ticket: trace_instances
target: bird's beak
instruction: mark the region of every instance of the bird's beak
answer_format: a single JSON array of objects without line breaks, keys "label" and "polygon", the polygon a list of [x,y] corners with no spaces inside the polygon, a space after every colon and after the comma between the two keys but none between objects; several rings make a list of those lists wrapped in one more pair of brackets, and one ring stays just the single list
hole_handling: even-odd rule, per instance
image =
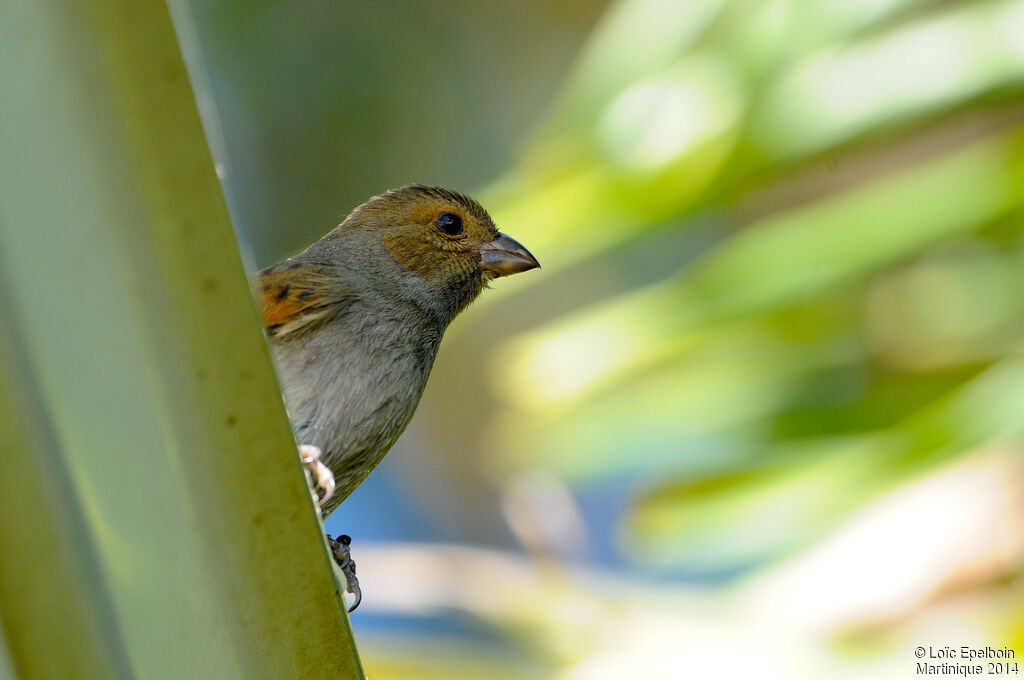
[{"label": "bird's beak", "polygon": [[503,234],[499,234],[497,238],[483,245],[480,250],[481,266],[484,270],[493,272],[496,277],[506,276],[541,267],[539,263],[530,252],[515,240]]}]

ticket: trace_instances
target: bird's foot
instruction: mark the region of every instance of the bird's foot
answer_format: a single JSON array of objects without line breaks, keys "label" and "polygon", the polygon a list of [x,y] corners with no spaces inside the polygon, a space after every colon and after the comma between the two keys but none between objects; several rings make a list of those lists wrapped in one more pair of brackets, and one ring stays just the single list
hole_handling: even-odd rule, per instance
[{"label": "bird's foot", "polygon": [[348,610],[351,614],[361,603],[361,592],[356,574],[356,566],[351,557],[350,550],[351,538],[347,535],[339,535],[337,539],[333,539],[329,534],[326,537],[334,559],[346,577],[346,591],[354,595],[354,602]]},{"label": "bird's foot", "polygon": [[[322,450],[314,445],[301,445],[298,447],[301,460],[312,476],[314,483],[313,495],[318,505],[322,507],[333,495],[336,488],[336,484],[334,476],[330,469],[322,461]],[[318,490],[322,490],[322,497]]]}]

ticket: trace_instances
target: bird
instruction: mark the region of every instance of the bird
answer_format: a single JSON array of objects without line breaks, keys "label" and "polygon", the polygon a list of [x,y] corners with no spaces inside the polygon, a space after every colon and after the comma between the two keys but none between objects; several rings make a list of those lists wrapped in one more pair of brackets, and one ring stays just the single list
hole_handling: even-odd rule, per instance
[{"label": "bird", "polygon": [[[467,195],[444,187],[413,184],[379,193],[354,209],[340,224],[296,256],[259,271],[253,278],[264,326],[302,462],[311,471],[324,519],[370,474],[406,428],[420,400],[446,327],[495,279],[541,267],[536,258],[518,242],[499,231],[483,205]],[[347,535],[334,539],[327,535],[328,544],[347,578],[347,591],[356,595],[353,611],[361,599]]]}]

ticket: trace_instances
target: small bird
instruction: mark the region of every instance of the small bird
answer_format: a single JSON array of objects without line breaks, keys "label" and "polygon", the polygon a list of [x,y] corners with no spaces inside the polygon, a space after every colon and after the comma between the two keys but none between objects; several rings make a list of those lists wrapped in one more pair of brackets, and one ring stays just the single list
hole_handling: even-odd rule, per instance
[{"label": "small bird", "polygon": [[[410,421],[420,399],[443,334],[450,322],[495,278],[539,268],[539,263],[521,244],[499,232],[485,209],[475,199],[445,188],[411,184],[376,196],[354,209],[341,224],[297,256],[258,272],[254,281],[288,411],[301,456],[324,495],[319,499],[325,517],[350,495],[382,459]],[[348,580],[348,590],[360,598],[353,562],[348,553],[348,536],[328,541]]]}]

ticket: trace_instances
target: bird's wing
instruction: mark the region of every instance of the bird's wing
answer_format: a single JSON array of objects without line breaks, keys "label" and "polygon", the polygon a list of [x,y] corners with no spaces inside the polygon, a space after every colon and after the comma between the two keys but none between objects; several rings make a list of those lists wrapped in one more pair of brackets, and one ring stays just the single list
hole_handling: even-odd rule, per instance
[{"label": "bird's wing", "polygon": [[277,337],[309,329],[327,318],[346,297],[347,291],[336,272],[328,266],[295,260],[289,260],[262,270],[254,278],[253,284],[259,294],[262,320],[269,335]]}]

